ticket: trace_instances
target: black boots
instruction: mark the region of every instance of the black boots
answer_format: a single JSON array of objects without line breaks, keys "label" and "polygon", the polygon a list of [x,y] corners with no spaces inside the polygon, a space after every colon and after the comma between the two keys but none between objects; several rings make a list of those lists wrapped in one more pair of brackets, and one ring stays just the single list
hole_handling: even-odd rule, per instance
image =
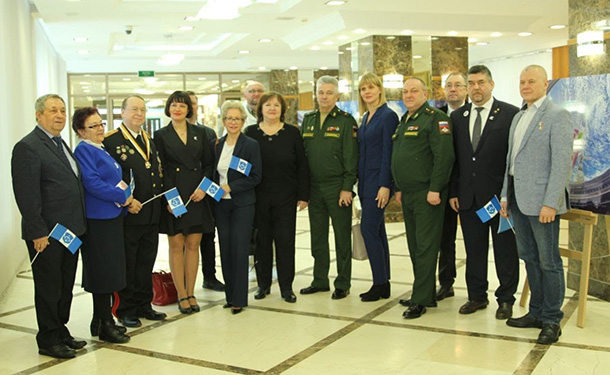
[{"label": "black boots", "polygon": [[361,301],[365,302],[376,301],[382,298],[386,299],[390,297],[390,283],[389,282],[379,285],[373,285],[369,291],[365,293],[360,294]]},{"label": "black boots", "polygon": [[[90,330],[91,336],[98,336],[99,332],[99,329],[101,321],[98,317],[93,317],[91,322],[90,325]],[[125,327],[121,326],[117,326],[113,319],[112,323],[115,324],[115,329],[119,331],[121,334],[125,334],[127,330]]]},{"label": "black boots", "polygon": [[125,343],[129,341],[130,337],[124,333],[126,332],[126,327],[116,326],[116,325],[113,319],[108,320],[104,320],[97,318],[93,318],[91,322],[90,329],[92,336],[99,336],[100,340],[113,343]]}]

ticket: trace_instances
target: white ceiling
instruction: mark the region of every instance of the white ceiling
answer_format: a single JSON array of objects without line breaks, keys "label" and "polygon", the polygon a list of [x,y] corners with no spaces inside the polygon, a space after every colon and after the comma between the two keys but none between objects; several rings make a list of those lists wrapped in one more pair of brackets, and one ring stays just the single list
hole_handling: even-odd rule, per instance
[{"label": "white ceiling", "polygon": [[[411,30],[414,35],[429,35],[446,36],[449,31],[456,31],[458,36],[466,36],[489,42],[485,47],[470,43],[470,62],[535,51],[565,45],[567,41],[567,29],[551,30],[549,25],[568,23],[568,0],[502,0],[498,1],[464,0],[348,0],[343,6],[327,6],[325,0],[278,0],[276,4],[254,3],[241,9],[239,18],[231,20],[213,20],[185,21],[185,17],[196,15],[209,0],[29,0],[34,4],[54,46],[65,60],[69,72],[134,72],[140,70],[170,72],[258,71],[261,66],[271,69],[287,69],[293,65],[301,69],[338,68],[337,46],[371,35],[400,35],[403,30]],[[170,51],[185,54],[185,60],[177,66],[158,66],[157,59]],[[126,25],[134,26],[132,35],[125,35]],[[193,31],[180,31],[179,26],[194,26]],[[534,34],[523,38],[516,34],[528,31]],[[88,42],[74,42],[75,37],[86,37]],[[501,32],[501,37],[490,37],[491,32]],[[87,55],[77,54],[78,50],[89,50]],[[269,43],[258,42],[264,38],[274,39]],[[248,55],[239,54],[240,50],[250,50]],[[364,29],[365,33],[357,34],[356,29]],[[226,3],[233,0],[218,0]],[[320,50],[311,50],[316,45]]]}]

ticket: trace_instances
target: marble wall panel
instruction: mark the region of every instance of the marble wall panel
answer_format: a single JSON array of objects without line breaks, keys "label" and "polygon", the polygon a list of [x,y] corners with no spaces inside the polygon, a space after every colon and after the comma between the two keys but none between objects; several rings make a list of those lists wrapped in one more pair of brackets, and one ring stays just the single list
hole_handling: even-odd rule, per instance
[{"label": "marble wall panel", "polygon": [[439,100],[445,100],[445,95],[442,86],[442,76],[446,75],[452,72],[461,72],[466,74],[468,67],[468,41],[466,37],[433,37],[431,41],[431,92],[428,99]]},{"label": "marble wall panel", "polygon": [[288,109],[285,116],[285,123],[297,124],[298,96],[299,92],[298,87],[298,70],[271,70],[270,75],[270,91],[275,91],[281,93],[285,100],[286,100]]},{"label": "marble wall panel", "polygon": [[610,20],[610,0],[569,0],[569,27],[568,32],[570,41],[574,43],[569,46],[569,68],[571,77],[589,75],[610,73],[610,40],[607,32],[604,43],[606,50],[605,54],[600,55],[579,57],[577,55],[576,37],[581,32],[594,30],[593,22],[605,20]]}]

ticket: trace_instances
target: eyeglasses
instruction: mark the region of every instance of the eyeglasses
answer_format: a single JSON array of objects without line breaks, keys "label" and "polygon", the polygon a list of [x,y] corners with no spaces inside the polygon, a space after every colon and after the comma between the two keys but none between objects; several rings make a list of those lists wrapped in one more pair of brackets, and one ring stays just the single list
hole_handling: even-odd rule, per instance
[{"label": "eyeglasses", "polygon": [[86,128],[94,130],[95,129],[100,128],[104,128],[106,127],[106,123],[104,122],[100,122],[102,123],[95,124],[89,125],[91,126],[86,126]]},{"label": "eyeglasses", "polygon": [[454,88],[456,89],[460,89],[465,87],[465,85],[458,83],[455,84],[449,83],[445,85],[445,88],[450,89]]},{"label": "eyeglasses", "polygon": [[240,118],[224,117],[223,120],[230,123],[238,123],[244,121],[244,118]]},{"label": "eyeglasses", "polygon": [[251,94],[252,93],[262,93],[265,91],[261,89],[251,89],[246,91]]}]

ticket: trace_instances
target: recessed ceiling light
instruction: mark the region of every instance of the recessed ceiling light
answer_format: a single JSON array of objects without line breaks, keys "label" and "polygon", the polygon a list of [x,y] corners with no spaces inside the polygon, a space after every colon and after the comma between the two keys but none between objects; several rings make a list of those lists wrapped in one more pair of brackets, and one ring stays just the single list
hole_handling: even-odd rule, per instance
[{"label": "recessed ceiling light", "polygon": [[326,5],[333,6],[339,6],[345,4],[346,1],[332,0],[326,2]]},{"label": "recessed ceiling light", "polygon": [[262,38],[264,39],[259,39],[259,42],[264,43],[268,43],[272,42],[272,39],[266,38]]},{"label": "recessed ceiling light", "polygon": [[473,43],[478,41],[478,39],[476,38],[471,38],[473,37],[469,38],[468,37],[468,42]]},{"label": "recessed ceiling light", "polygon": [[420,55],[413,55],[413,59],[420,59],[423,57]]},{"label": "recessed ceiling light", "polygon": [[403,35],[412,35],[413,33],[413,31],[411,30],[402,30],[401,33]]},{"label": "recessed ceiling light", "polygon": [[518,33],[518,36],[530,36],[533,34],[530,32],[522,32]]},{"label": "recessed ceiling light", "polygon": [[342,35],[340,36],[338,36],[337,39],[341,40],[345,40],[349,38],[348,36]]},{"label": "recessed ceiling light", "polygon": [[84,37],[76,37],[72,39],[76,42],[82,43],[80,42],[87,42],[88,40],[88,38]]},{"label": "recessed ceiling light", "polygon": [[263,71],[267,69],[265,68],[267,67],[261,66],[257,69]]},{"label": "recessed ceiling light", "polygon": [[184,31],[190,31],[194,29],[194,27],[192,26],[181,26],[180,25],[179,30]]},{"label": "recessed ceiling light", "polygon": [[451,31],[447,32],[447,35],[450,36],[457,36],[458,34],[458,32],[456,31]]},{"label": "recessed ceiling light", "polygon": [[198,80],[205,81],[203,80],[207,80],[207,78],[205,77],[198,77]]},{"label": "recessed ceiling light", "polygon": [[313,46],[309,48],[312,50],[320,50],[320,47],[316,45]]},{"label": "recessed ceiling light", "polygon": [[90,53],[90,51],[88,50],[78,50],[77,53],[81,55],[86,55]]},{"label": "recessed ceiling light", "polygon": [[248,54],[251,52],[248,50],[241,50],[240,49],[239,54]]},{"label": "recessed ceiling light", "polygon": [[319,68],[321,69],[319,70],[326,70],[329,68],[325,66],[323,66]]},{"label": "recessed ceiling light", "polygon": [[498,37],[502,36],[502,33],[500,32],[493,32],[489,35],[492,37]]},{"label": "recessed ceiling light", "polygon": [[358,29],[354,30],[354,33],[358,34],[362,34],[366,32],[366,30],[362,29]]},{"label": "recessed ceiling light", "polygon": [[299,68],[295,66],[292,66],[288,69],[292,70],[296,70]]},{"label": "recessed ceiling light", "polygon": [[186,21],[192,22],[196,21],[198,21],[201,19],[195,16],[188,16],[183,19]]},{"label": "recessed ceiling light", "polygon": [[329,46],[334,44],[334,42],[332,41],[326,41],[321,44]]},{"label": "recessed ceiling light", "polygon": [[550,29],[554,29],[554,30],[558,29],[562,29],[566,27],[566,25],[562,24],[555,24],[557,25],[553,25],[549,26]]},{"label": "recessed ceiling light", "polygon": [[488,42],[480,41],[482,42],[477,42],[476,45],[483,46],[490,44]]}]

